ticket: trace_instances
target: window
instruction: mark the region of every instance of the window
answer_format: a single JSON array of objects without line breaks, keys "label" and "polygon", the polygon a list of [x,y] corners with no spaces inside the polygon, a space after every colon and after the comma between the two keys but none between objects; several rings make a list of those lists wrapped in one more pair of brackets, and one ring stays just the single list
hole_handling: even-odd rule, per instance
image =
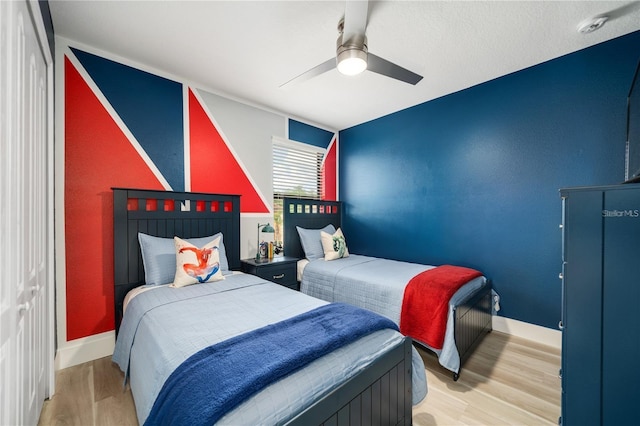
[{"label": "window", "polygon": [[277,242],[283,241],[282,222],[283,217],[282,213],[283,203],[282,198],[286,196],[292,196],[301,198],[320,199],[322,192],[321,168],[326,149],[307,144],[292,141],[278,138],[273,138],[273,183],[274,205],[274,218],[275,238]]}]

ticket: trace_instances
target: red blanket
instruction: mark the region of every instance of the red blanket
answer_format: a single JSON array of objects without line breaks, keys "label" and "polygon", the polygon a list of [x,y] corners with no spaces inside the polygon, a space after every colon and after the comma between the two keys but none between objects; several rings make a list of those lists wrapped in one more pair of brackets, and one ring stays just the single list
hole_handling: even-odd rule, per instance
[{"label": "red blanket", "polygon": [[400,328],[401,333],[424,343],[435,349],[442,349],[445,333],[450,299],[457,290],[470,280],[483,274],[476,270],[458,266],[444,265],[422,272],[412,278],[405,289],[401,313]]}]

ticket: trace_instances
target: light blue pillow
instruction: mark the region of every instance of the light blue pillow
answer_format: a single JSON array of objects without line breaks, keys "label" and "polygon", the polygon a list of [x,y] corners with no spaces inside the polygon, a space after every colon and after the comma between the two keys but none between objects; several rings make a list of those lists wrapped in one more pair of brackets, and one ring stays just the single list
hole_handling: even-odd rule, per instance
[{"label": "light blue pillow", "polygon": [[330,234],[334,234],[336,231],[335,227],[331,224],[330,224],[321,229],[307,229],[296,226],[300,238],[300,242],[306,258],[310,261],[322,258],[324,258],[324,252],[321,240],[320,232],[323,231]]},{"label": "light blue pillow", "polygon": [[[148,285],[159,285],[173,283],[176,271],[176,255],[174,239],[151,236],[143,233],[138,233],[138,235],[145,272],[145,283]],[[185,240],[197,247],[201,247],[219,236],[221,236],[219,250],[221,272],[226,273],[229,269],[223,239],[222,233],[218,233],[211,236],[186,239]]]}]

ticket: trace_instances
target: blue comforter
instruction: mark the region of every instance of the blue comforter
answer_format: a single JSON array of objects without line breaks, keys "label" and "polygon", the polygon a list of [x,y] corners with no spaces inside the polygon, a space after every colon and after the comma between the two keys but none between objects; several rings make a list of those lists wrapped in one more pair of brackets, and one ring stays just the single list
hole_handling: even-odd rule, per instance
[{"label": "blue comforter", "polygon": [[386,328],[398,329],[392,321],[369,311],[346,304],[329,304],[286,320],[243,334],[201,350],[189,358],[174,371],[165,383],[156,400],[145,424],[202,425],[212,425],[225,414],[254,393],[319,358],[367,334]]}]

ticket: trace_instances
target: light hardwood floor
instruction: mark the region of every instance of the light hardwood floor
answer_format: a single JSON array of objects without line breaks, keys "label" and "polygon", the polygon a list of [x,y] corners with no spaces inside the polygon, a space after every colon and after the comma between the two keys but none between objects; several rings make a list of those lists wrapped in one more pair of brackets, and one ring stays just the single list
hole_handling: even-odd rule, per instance
[{"label": "light hardwood floor", "polygon": [[420,351],[426,366],[428,386],[428,396],[413,410],[413,424],[418,426],[435,425],[557,425],[560,414],[561,385],[559,376],[560,362],[560,350],[494,331],[487,336],[463,366],[459,380],[454,382],[449,371],[439,366],[434,355],[426,351]]},{"label": "light hardwood floor", "polygon": [[[556,349],[494,331],[488,335],[463,367],[459,381],[453,382],[451,373],[439,366],[434,355],[427,351],[419,351],[425,361],[429,391],[427,397],[413,409],[413,422],[415,426],[438,425],[557,425],[560,412],[560,380],[558,376],[560,365],[560,352]],[[130,390],[123,391],[122,383],[123,377],[117,366],[107,357],[56,372],[56,393],[51,400],[46,401],[38,425],[137,425],[135,410]]]}]

